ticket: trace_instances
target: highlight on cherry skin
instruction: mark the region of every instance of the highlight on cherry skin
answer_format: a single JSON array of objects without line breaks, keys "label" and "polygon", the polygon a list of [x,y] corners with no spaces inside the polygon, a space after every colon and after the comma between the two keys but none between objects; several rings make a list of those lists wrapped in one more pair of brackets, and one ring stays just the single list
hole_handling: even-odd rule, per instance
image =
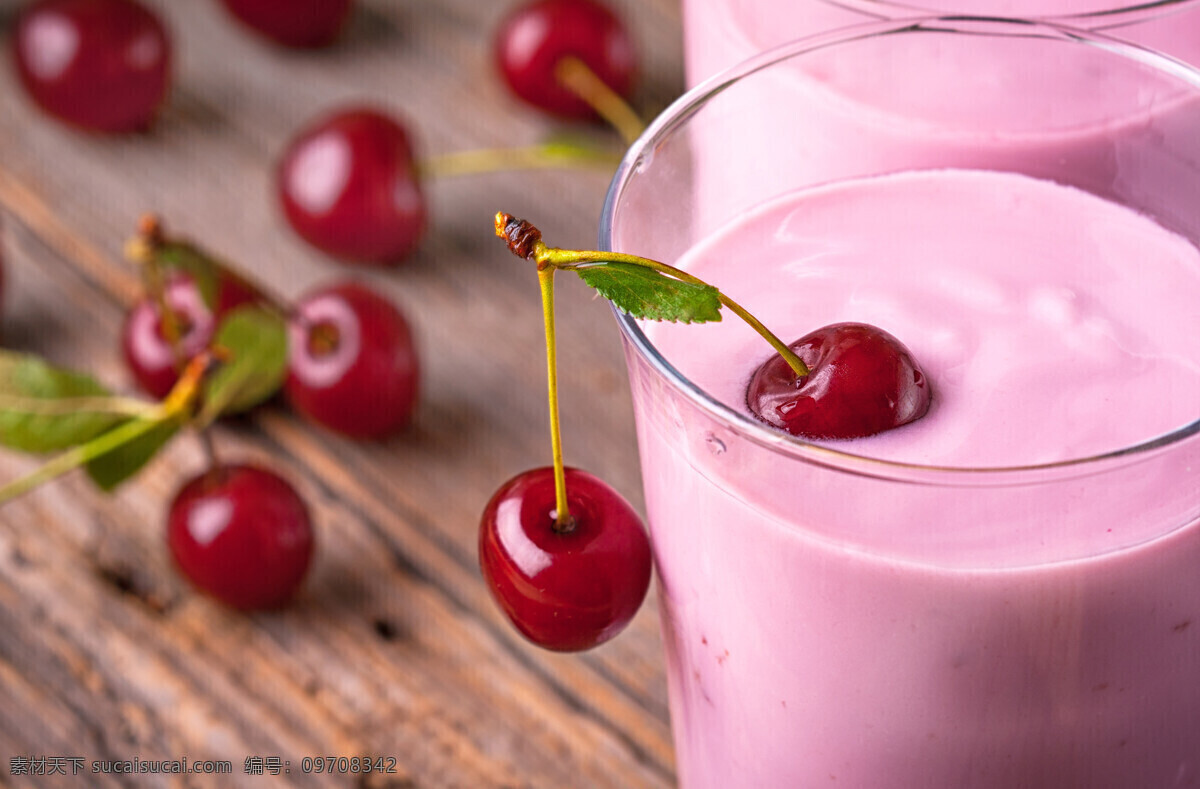
[{"label": "highlight on cherry skin", "polygon": [[218,285],[216,312],[209,309],[193,279],[187,275],[177,273],[170,278],[164,287],[163,298],[171,311],[177,333],[176,342],[172,343],[163,314],[156,299],[146,294],[130,308],[121,331],[121,348],[126,365],[139,387],[156,400],[165,397],[177,381],[183,364],[209,345],[215,333],[219,318],[238,306],[256,301],[261,297],[253,287],[238,279],[223,277]]},{"label": "highlight on cherry skin", "polygon": [[360,439],[383,439],[400,431],[411,422],[418,399],[419,363],[411,329],[402,312],[388,300],[359,283],[345,282],[315,290],[301,298],[288,325],[288,370],[283,392],[292,408],[309,420],[347,436]]},{"label": "highlight on cherry skin", "polygon": [[573,521],[567,528],[556,527],[554,468],[544,467],[523,472],[499,487],[483,511],[479,536],[479,558],[483,576],[496,602],[519,632],[536,645],[555,651],[581,651],[600,645],[622,631],[639,609],[647,593],[652,568],[651,550],[645,528],[632,506],[606,483],[589,473],[568,467],[565,472],[568,507]]},{"label": "highlight on cherry skin", "polygon": [[559,64],[567,57],[577,58],[614,92],[627,99],[632,91],[638,67],[636,47],[628,29],[616,14],[596,0],[535,0],[515,8],[503,21],[497,30],[493,45],[496,65],[513,94],[525,102],[558,117],[577,120],[589,120],[597,117],[594,108],[561,82],[558,72]]},{"label": "highlight on cherry skin", "polygon": [[219,465],[187,481],[176,494],[167,513],[167,544],[176,566],[198,589],[234,608],[246,610],[278,608],[290,600],[306,576],[314,550],[314,535],[306,504],[287,481],[270,471],[251,465]]},{"label": "highlight on cherry skin", "polygon": [[367,107],[339,110],[312,123],[289,142],[278,165],[275,188],[285,216],[293,230],[310,244],[342,262],[382,266],[399,264],[415,247],[423,234],[427,215],[426,202],[420,186],[409,135],[399,122],[379,109]]},{"label": "highlight on cherry skin", "polygon": [[156,14],[135,0],[37,0],[21,10],[12,33],[12,53],[19,81],[30,98],[46,112],[79,128],[91,131],[121,133],[149,128],[168,94],[171,77],[172,46],[167,30]]},{"label": "highlight on cherry skin", "polygon": [[245,26],[256,33],[281,45],[294,48],[316,48],[326,46],[334,42],[343,28],[353,6],[353,0],[221,0],[222,5]]},{"label": "highlight on cherry skin", "polygon": [[912,422],[927,414],[931,400],[930,382],[906,346],[888,332],[868,324],[847,322],[829,325],[809,333],[789,346],[809,368],[809,375],[799,379],[782,357],[776,353],[754,372],[747,387],[746,405],[757,418],[797,436],[819,439],[839,439],[865,437]]}]

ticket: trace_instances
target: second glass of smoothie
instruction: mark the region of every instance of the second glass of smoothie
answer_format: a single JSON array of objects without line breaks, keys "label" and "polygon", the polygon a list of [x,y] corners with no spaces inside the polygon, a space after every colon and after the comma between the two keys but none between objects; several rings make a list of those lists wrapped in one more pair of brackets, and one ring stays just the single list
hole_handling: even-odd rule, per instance
[{"label": "second glass of smoothie", "polygon": [[1022,18],[1110,35],[1200,65],[1200,0],[1153,0],[1141,3],[1117,0],[682,0],[687,84],[693,85],[760,52],[797,39],[867,22],[934,16],[965,15],[996,18]]}]

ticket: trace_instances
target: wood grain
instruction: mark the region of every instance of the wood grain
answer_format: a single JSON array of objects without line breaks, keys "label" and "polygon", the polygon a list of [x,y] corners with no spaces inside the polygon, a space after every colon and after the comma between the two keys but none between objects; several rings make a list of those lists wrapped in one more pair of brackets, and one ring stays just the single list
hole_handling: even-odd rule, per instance
[{"label": "wood grain", "polygon": [[[536,279],[491,236],[490,216],[499,209],[534,218],[556,245],[592,246],[609,172],[545,171],[448,179],[427,185],[433,224],[417,255],[395,271],[351,269],[331,262],[289,233],[270,194],[274,162],[289,138],[309,120],[345,104],[374,103],[407,120],[422,155],[537,141],[563,128],[510,100],[490,68],[487,39],[507,5],[463,0],[362,0],[342,41],[327,51],[296,53],[268,46],[233,25],[215,1],[149,1],[174,31],[178,64],[170,102],[152,132],[130,137],[93,137],[66,129],[37,112],[22,96],[6,59],[0,71],[0,247],[5,263],[4,345],[89,371],[115,388],[129,390],[116,339],[125,308],[138,293],[137,276],[119,254],[140,213],[158,211],[170,230],[198,240],[290,299],[321,283],[354,276],[400,304],[414,324],[424,369],[421,403],[414,428],[386,444],[353,443],[307,425],[276,404],[216,430],[221,455],[270,465],[291,479],[313,508],[319,555],[299,600],[281,613],[242,615],[223,608],[192,591],[171,568],[163,537],[164,508],[178,484],[203,466],[201,449],[185,435],[116,495],[104,496],[75,473],[0,508],[0,785],[68,787],[666,787],[675,783],[654,599],[620,638],[584,656],[556,656],[529,646],[508,627],[487,596],[475,563],[477,517],[491,491],[511,474],[549,461]],[[560,288],[562,416],[568,461],[600,474],[641,507],[639,472],[623,358],[611,314],[576,282]],[[650,116],[681,89],[678,8],[673,0],[613,1],[634,27],[646,62],[635,104]],[[92,760],[177,759],[231,761],[232,776],[90,774]],[[304,756],[394,756],[395,775],[304,775]],[[12,757],[82,756],[87,773],[73,777],[12,777]],[[244,774],[250,756],[280,757],[291,771],[277,776]],[[33,468],[34,459],[0,452],[0,480]],[[6,48],[17,2],[0,1],[0,31]]]}]

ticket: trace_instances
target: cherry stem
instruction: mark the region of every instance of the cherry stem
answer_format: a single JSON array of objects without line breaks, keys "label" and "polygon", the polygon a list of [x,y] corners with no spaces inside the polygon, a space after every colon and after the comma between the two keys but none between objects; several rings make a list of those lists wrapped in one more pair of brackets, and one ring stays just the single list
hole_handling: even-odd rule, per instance
[{"label": "cherry stem", "polygon": [[0,488],[0,504],[5,503],[33,489],[120,447],[142,436],[156,428],[169,417],[157,419],[135,419],[127,422],[57,456],[28,474]]},{"label": "cherry stem", "polygon": [[607,168],[615,166],[620,160],[620,155],[579,144],[560,141],[553,141],[525,147],[505,148],[493,148],[456,152],[429,157],[418,164],[419,174],[422,179],[470,175],[526,169],[549,169],[581,166]]},{"label": "cherry stem", "polygon": [[199,428],[196,432],[210,470],[214,470],[220,468],[220,461],[212,435],[210,428],[206,425]]},{"label": "cherry stem", "polygon": [[559,83],[577,95],[593,108],[607,123],[613,127],[627,144],[631,144],[640,137],[645,128],[644,122],[623,98],[606,84],[584,61],[574,56],[565,56],[555,63],[555,76]]},{"label": "cherry stem", "polygon": [[623,263],[650,269],[678,280],[712,288],[717,294],[719,301],[763,337],[783,358],[799,379],[807,376],[810,372],[806,364],[781,340],[750,313],[718,289],[695,276],[667,264],[643,257],[617,252],[570,250],[549,247],[542,241],[541,232],[529,222],[518,219],[499,211],[495,218],[495,233],[507,242],[509,248],[516,256],[535,261],[540,272],[544,269],[573,270],[593,265],[603,265],[607,263]]},{"label": "cherry stem", "polygon": [[28,474],[0,487],[0,504],[5,503],[37,487],[140,438],[163,424],[175,420],[182,422],[188,418],[199,396],[203,381],[213,367],[213,359],[209,353],[205,352],[188,362],[178,382],[162,402],[154,405],[152,409],[54,457]]},{"label": "cherry stem", "polygon": [[163,334],[172,351],[177,369],[182,369],[187,360],[183,351],[181,341],[181,320],[168,301],[165,280],[159,260],[159,251],[163,243],[161,224],[157,216],[147,214],[140,218],[137,236],[126,245],[125,254],[130,260],[139,265],[142,281],[147,293],[157,307]]},{"label": "cherry stem", "polygon": [[86,396],[49,399],[0,394],[0,410],[24,414],[53,416],[85,413],[148,418],[152,417],[161,410],[160,404],[154,401],[120,396]]},{"label": "cherry stem", "polygon": [[551,440],[556,502],[554,528],[556,532],[565,533],[573,530],[575,522],[569,511],[566,489],[565,476],[561,439],[561,425],[559,417],[558,402],[554,297],[554,267],[538,267],[538,275],[541,292],[546,342],[548,395]]}]

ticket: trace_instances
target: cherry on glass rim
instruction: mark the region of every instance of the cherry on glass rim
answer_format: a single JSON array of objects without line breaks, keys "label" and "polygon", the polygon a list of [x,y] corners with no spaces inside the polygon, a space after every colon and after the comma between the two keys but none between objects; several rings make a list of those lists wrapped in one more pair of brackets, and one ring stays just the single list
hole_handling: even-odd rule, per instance
[{"label": "cherry on glass rim", "polygon": [[882,329],[867,324],[847,322],[819,328],[789,346],[809,368],[809,375],[799,379],[779,354],[773,356],[753,373],[746,391],[747,406],[760,420],[798,436],[817,439],[840,439],[864,437],[907,424],[923,416],[929,409],[931,394],[930,383],[909,350],[896,338]]},{"label": "cherry on glass rim", "polygon": [[277,174],[277,194],[289,224],[307,242],[343,262],[391,266],[402,261],[419,242],[426,222],[426,203],[418,179],[413,150],[406,129],[389,115],[372,108],[355,108],[336,112],[319,120],[300,132],[288,145],[280,161]]},{"label": "cherry on glass rim", "polygon": [[410,326],[401,311],[388,300],[359,283],[347,282],[316,290],[302,298],[296,306],[296,314],[289,323],[289,360],[284,392],[291,407],[313,422],[348,436],[361,439],[383,439],[400,431],[411,422],[417,402],[419,378],[418,358]]},{"label": "cherry on glass rim", "polygon": [[255,32],[282,45],[295,48],[313,48],[326,46],[336,39],[343,27],[353,5],[353,0],[220,0],[225,8],[242,23]]},{"label": "cherry on glass rim", "polygon": [[568,507],[575,524],[566,532],[555,529],[555,491],[553,467],[542,467],[517,475],[499,488],[483,510],[479,536],[479,558],[483,576],[496,602],[519,632],[535,644],[554,651],[583,651],[605,642],[625,628],[643,602],[650,581],[652,562],[648,536],[638,515],[624,498],[597,477],[569,466],[565,471]]},{"label": "cherry on glass rim", "polygon": [[38,0],[25,7],[17,19],[11,43],[17,76],[26,93],[46,112],[80,128],[103,132],[126,132],[144,129],[151,125],[169,90],[172,48],[166,28],[155,13],[134,0]]},{"label": "cherry on glass rim", "polygon": [[177,566],[196,587],[232,607],[249,610],[279,607],[290,600],[306,575],[314,550],[314,537],[307,506],[289,483],[274,473],[251,465],[221,465],[203,473],[183,485],[171,503],[168,518],[168,547]]},{"label": "cherry on glass rim", "polygon": [[503,20],[494,39],[494,56],[497,67],[514,95],[531,105],[563,118],[581,120],[594,119],[596,114],[592,105],[561,83],[555,71],[564,57],[574,57],[581,61],[604,83],[618,95],[627,98],[632,90],[638,66],[634,42],[623,22],[613,11],[595,0],[536,0],[518,7]]}]

